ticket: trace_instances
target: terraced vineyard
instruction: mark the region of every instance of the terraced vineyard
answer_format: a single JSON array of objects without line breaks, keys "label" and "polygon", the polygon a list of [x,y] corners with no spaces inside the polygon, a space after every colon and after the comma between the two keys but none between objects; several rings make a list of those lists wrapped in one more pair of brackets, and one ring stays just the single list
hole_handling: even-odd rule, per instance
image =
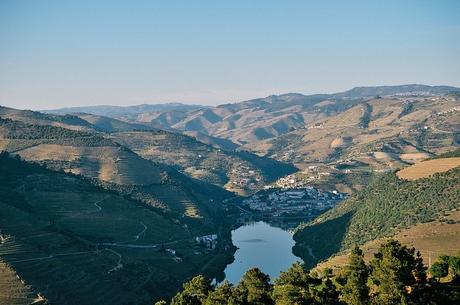
[{"label": "terraced vineyard", "polygon": [[37,304],[42,304],[45,302],[38,302],[38,297],[31,287],[26,284],[17,276],[16,272],[12,269],[4,262],[0,261],[0,304],[17,305],[28,305],[32,303]]},{"label": "terraced vineyard", "polygon": [[[108,192],[76,177],[54,172],[1,155],[0,160],[1,179],[0,188],[0,217],[2,240],[0,247],[0,256],[3,262],[12,267],[22,279],[54,304],[106,304],[147,303],[157,297],[169,297],[185,278],[189,277],[203,267],[214,255],[195,248],[196,244],[190,232],[178,221],[159,215],[155,210],[140,202],[126,199],[113,192]],[[8,298],[16,296],[30,298],[26,287],[14,294],[8,294]],[[8,268],[4,268],[1,277],[8,276]],[[175,255],[165,250],[167,248],[175,249]]]}]

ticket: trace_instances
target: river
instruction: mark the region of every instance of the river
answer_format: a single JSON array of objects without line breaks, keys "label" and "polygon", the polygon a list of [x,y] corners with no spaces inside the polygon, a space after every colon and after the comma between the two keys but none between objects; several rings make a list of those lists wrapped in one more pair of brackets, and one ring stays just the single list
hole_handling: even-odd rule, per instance
[{"label": "river", "polygon": [[278,276],[280,272],[288,269],[295,261],[302,261],[292,253],[292,249],[294,241],[290,232],[261,221],[246,224],[232,231],[232,243],[239,248],[236,252],[234,262],[226,267],[225,271],[226,279],[234,284],[238,283],[243,274],[251,267],[257,267],[270,276],[272,280]]}]

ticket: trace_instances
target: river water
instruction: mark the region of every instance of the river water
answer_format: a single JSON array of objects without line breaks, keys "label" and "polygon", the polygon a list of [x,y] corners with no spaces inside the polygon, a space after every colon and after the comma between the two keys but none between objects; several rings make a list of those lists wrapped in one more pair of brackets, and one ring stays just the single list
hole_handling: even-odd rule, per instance
[{"label": "river water", "polygon": [[292,233],[262,221],[245,224],[232,232],[232,243],[239,248],[236,252],[234,262],[226,267],[225,271],[226,279],[234,284],[238,283],[243,274],[251,267],[257,267],[270,276],[272,280],[278,276],[281,271],[286,271],[295,261],[302,261],[291,252],[295,242],[292,237]]}]

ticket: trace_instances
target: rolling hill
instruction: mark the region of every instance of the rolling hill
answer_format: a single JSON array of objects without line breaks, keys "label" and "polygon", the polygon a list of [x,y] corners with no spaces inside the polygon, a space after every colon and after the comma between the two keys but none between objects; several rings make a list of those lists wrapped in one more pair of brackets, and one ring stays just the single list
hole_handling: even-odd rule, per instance
[{"label": "rolling hill", "polygon": [[[131,115],[129,111],[114,113],[107,111],[102,114],[133,122],[141,122],[161,129],[176,130],[190,132],[198,132],[210,136],[229,140],[239,145],[250,144],[257,141],[272,139],[297,129],[308,127],[314,123],[347,110],[360,103],[378,96],[394,96],[402,98],[415,98],[443,96],[460,92],[460,88],[445,86],[429,86],[412,84],[413,85],[365,87],[357,87],[347,91],[333,94],[326,94],[306,95],[295,93],[291,93],[250,100],[232,104],[225,104],[214,107],[198,107],[191,109],[178,108],[153,112],[144,111],[136,116]],[[87,112],[91,112],[91,109],[72,109]]]},{"label": "rolling hill", "polygon": [[435,97],[413,97],[409,98],[393,97],[371,99],[357,104],[341,113],[314,121],[305,128],[292,131],[273,139],[251,143],[241,147],[262,155],[282,160],[290,160],[299,167],[304,168],[310,163],[326,163],[341,160],[353,160],[365,163],[375,169],[398,168],[428,158],[459,146],[460,99],[455,96],[439,96]]}]

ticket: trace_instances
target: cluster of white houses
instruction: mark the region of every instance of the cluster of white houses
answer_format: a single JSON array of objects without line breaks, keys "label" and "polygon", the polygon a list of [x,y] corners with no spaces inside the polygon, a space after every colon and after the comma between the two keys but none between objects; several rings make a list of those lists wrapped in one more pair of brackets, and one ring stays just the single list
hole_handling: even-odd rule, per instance
[{"label": "cluster of white houses", "polygon": [[307,215],[314,215],[332,207],[339,201],[346,198],[346,194],[335,191],[331,192],[324,192],[312,186],[306,186],[306,187],[291,189],[273,189],[267,192],[260,192],[242,201],[242,204],[255,211],[266,213],[270,213],[271,216],[296,215],[300,214]]}]

